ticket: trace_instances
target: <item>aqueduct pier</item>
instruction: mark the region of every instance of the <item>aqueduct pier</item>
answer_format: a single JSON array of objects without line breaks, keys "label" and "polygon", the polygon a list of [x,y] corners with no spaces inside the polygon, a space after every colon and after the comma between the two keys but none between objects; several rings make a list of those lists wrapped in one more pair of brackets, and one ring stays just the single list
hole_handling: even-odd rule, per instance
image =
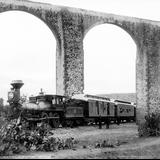
[{"label": "aqueduct pier", "polygon": [[120,27],[126,31],[130,35],[134,41],[137,47],[136,72],[136,83],[137,105],[138,110],[137,115],[138,122],[143,123],[145,119],[144,120],[144,116],[149,112],[155,112],[160,110],[160,42],[160,22],[130,17],[84,10],[80,9],[72,8],[68,7],[56,6],[49,4],[38,3],[29,1],[17,0],[0,0],[0,12],[10,11],[15,10],[27,12],[39,18],[49,27],[53,34],[56,40],[57,45],[56,54],[56,86],[57,94],[64,95],[71,95],[74,93],[83,93],[84,85],[84,61],[83,40],[88,31],[92,28],[97,25],[108,23],[109,24],[113,24]]}]

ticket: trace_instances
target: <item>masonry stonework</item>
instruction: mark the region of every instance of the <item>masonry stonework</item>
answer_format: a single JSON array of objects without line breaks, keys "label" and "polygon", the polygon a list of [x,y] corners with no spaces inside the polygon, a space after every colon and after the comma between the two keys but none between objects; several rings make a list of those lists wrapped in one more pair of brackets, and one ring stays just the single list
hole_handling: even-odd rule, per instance
[{"label": "masonry stonework", "polygon": [[131,36],[137,47],[136,74],[136,84],[137,106],[137,123],[141,124],[145,122],[145,115],[148,113],[156,112],[160,110],[160,46],[160,22],[147,20],[124,16],[117,15],[84,10],[67,7],[58,6],[54,6],[49,4],[37,3],[29,1],[17,0],[0,0],[0,12],[10,11],[14,10],[27,12],[41,19],[51,30],[57,42],[56,57],[56,86],[57,94],[64,95],[71,95],[79,93],[83,93],[84,85],[84,61],[83,40],[88,31],[94,27],[94,26],[106,23],[111,24],[117,25],[123,29]]}]

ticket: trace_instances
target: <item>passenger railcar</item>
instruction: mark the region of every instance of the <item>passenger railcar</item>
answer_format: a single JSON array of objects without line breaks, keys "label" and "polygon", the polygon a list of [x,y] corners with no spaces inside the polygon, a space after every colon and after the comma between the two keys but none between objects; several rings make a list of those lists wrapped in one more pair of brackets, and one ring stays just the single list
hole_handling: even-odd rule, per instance
[{"label": "passenger railcar", "polygon": [[124,120],[128,122],[133,121],[137,120],[136,119],[136,108],[135,104],[134,104],[130,102],[122,101],[118,100],[114,100],[115,104],[115,117],[117,117],[118,124],[119,123],[124,121]]}]

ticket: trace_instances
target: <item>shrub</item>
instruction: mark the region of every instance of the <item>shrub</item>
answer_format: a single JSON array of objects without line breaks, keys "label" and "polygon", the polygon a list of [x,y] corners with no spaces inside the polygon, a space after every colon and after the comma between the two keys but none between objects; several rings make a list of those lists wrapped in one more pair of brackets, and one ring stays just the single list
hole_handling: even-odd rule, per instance
[{"label": "shrub", "polygon": [[158,112],[154,112],[156,113],[151,113],[145,116],[145,120],[146,120],[144,124],[140,124],[138,130],[139,135],[140,137],[144,136],[142,137],[146,136],[144,137],[153,136],[160,136],[160,113]]},{"label": "shrub", "polygon": [[1,118],[2,117],[3,117],[9,120],[17,119],[21,113],[22,112],[21,107],[18,103],[17,105],[13,105],[15,106],[11,105],[13,106],[7,105],[3,106],[0,111]]},{"label": "shrub", "polygon": [[46,129],[46,125],[43,123],[39,126],[38,126],[33,130],[29,130],[29,124],[24,121],[23,123],[17,123],[17,122],[16,118],[15,120],[9,121],[6,120],[4,125],[1,126],[0,131],[0,156],[4,156],[24,152],[31,150],[42,151],[54,151],[62,149],[72,149],[75,142],[73,137],[65,139],[67,140],[62,140],[58,138],[54,137],[53,138],[53,133]]}]

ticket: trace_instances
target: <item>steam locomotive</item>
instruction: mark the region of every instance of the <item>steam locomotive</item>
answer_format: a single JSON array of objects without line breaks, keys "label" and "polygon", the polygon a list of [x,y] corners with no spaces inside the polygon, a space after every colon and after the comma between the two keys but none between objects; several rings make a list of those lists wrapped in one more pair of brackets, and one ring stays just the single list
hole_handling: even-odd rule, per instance
[{"label": "steam locomotive", "polygon": [[78,94],[71,97],[64,96],[58,95],[54,95],[44,94],[42,89],[38,96],[33,96],[29,97],[29,102],[21,102],[20,89],[23,85],[23,82],[20,80],[16,80],[11,83],[12,87],[8,94],[8,101],[11,107],[19,106],[23,112],[23,117],[28,121],[32,123],[36,123],[44,121],[54,128],[58,128],[60,125],[64,127],[65,126],[70,127],[82,125],[87,125],[92,123],[96,124],[100,122],[109,125],[111,121],[119,124],[123,121],[135,121],[136,117],[136,105],[133,103],[124,101],[116,100],[112,100],[109,98],[85,94]]}]

